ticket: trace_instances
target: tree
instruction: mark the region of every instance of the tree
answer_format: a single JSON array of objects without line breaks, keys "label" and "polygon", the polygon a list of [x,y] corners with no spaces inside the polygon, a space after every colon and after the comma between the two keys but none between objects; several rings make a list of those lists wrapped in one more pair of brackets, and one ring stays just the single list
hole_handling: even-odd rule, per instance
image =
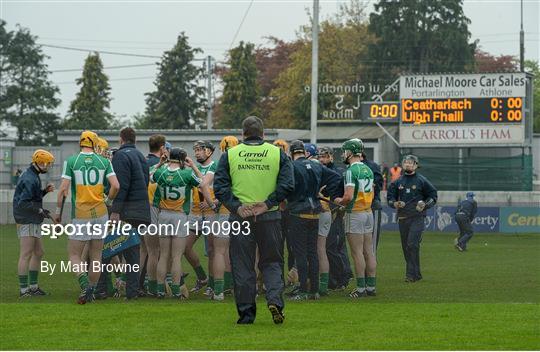
[{"label": "tree", "polygon": [[257,81],[257,69],[253,44],[241,42],[238,46],[230,50],[228,63],[229,69],[224,73],[223,78],[224,85],[223,94],[220,100],[220,105],[221,115],[218,122],[218,126],[222,128],[237,128],[241,123],[244,118],[250,115],[257,114],[257,105],[259,101],[259,87]]},{"label": "tree", "polygon": [[[338,13],[334,16],[321,22],[319,34],[319,86],[353,86],[366,83],[367,72],[370,68],[366,63],[367,47],[375,38],[368,32],[364,6],[358,1],[352,1],[347,5],[341,5]],[[308,25],[301,29],[299,37],[294,45],[296,49],[290,56],[290,65],[283,71],[279,75],[275,81],[276,87],[271,91],[270,98],[275,103],[267,121],[267,126],[271,127],[292,128],[309,128],[310,122],[311,49],[311,29]],[[335,108],[336,98],[335,93],[318,90],[318,112]],[[369,94],[364,92],[344,94],[343,102],[346,106],[354,105],[359,97],[364,99]]]},{"label": "tree", "polygon": [[530,73],[534,75],[533,80],[534,80],[533,89],[533,105],[534,109],[533,122],[534,127],[533,128],[534,133],[540,133],[540,72],[539,65],[538,61],[526,60],[525,63],[525,71]]},{"label": "tree", "polygon": [[1,119],[8,122],[17,128],[17,143],[23,145],[50,144],[56,142],[56,132],[60,125],[60,117],[52,111],[61,103],[56,96],[60,90],[48,80],[49,71],[44,61],[49,57],[42,53],[41,47],[36,44],[36,37],[30,34],[29,30],[18,26],[16,32],[7,32],[5,21],[0,21],[0,39],[2,43],[2,57],[0,61],[0,82],[2,87],[0,91],[0,107]]},{"label": "tree", "polygon": [[178,37],[175,46],[170,50],[165,52],[159,65],[159,71],[158,76],[154,83],[156,87],[155,91],[146,93],[146,111],[144,116],[136,122],[136,126],[151,126],[151,128],[170,129],[186,129],[193,125],[205,106],[205,88],[199,84],[204,77],[204,71],[202,67],[198,67],[193,64],[195,54],[202,52],[200,48],[192,48],[188,43],[188,37],[182,32]]},{"label": "tree", "polygon": [[475,54],[475,58],[476,72],[493,72],[516,71],[518,68],[518,62],[515,56],[507,55],[494,56],[488,53],[477,48]]},{"label": "tree", "polygon": [[103,64],[98,53],[89,54],[85,61],[82,76],[76,80],[77,85],[81,86],[80,90],[77,94],[75,99],[71,103],[68,113],[68,117],[64,124],[66,129],[109,129],[113,121],[113,116],[109,111],[111,98],[110,93],[111,89],[108,81],[108,77],[103,73]]},{"label": "tree", "polygon": [[476,43],[469,43],[470,35],[468,28],[470,21],[464,14],[462,6],[463,0],[427,1],[405,0],[401,1],[381,0],[373,6],[375,10],[370,16],[369,30],[379,39],[369,47],[369,56],[373,66],[372,76],[391,82],[402,72],[426,73],[431,72],[460,72],[473,70],[474,65],[474,52]]}]

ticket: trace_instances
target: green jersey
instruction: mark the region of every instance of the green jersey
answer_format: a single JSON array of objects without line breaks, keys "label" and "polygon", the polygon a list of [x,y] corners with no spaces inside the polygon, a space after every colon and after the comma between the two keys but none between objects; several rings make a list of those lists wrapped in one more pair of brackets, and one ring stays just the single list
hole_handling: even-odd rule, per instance
[{"label": "green jersey", "polygon": [[345,187],[350,186],[354,187],[353,198],[346,208],[347,213],[356,212],[363,212],[371,210],[371,206],[374,196],[374,191],[373,187],[374,177],[373,173],[369,167],[363,163],[359,162],[355,162],[349,166],[345,173]]},{"label": "green jersey", "polygon": [[71,181],[72,218],[81,219],[88,219],[97,218],[107,214],[107,209],[104,200],[104,192],[108,177],[115,175],[111,162],[107,159],[94,153],[85,153],[81,152],[70,157],[64,162],[62,177]]},{"label": "green jersey", "polygon": [[[200,208],[200,205],[204,200],[202,193],[198,188],[193,188],[193,198],[192,211],[193,215],[202,215],[202,212]],[[207,174],[214,174],[217,168],[217,162],[212,161],[207,165],[204,166],[199,163],[198,167],[203,176]],[[211,195],[213,200],[215,197],[213,191],[213,185],[209,185]]]},{"label": "green jersey", "polygon": [[154,195],[154,206],[158,207],[162,209],[180,211],[189,214],[191,207],[191,190],[202,182],[194,173],[192,169],[177,169],[171,170],[169,166],[163,165],[153,173],[152,179],[157,185],[157,189]]}]

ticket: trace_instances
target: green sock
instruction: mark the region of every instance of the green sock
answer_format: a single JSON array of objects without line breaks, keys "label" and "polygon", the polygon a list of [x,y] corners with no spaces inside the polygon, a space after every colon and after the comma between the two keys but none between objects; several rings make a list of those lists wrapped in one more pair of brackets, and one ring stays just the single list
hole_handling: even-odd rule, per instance
[{"label": "green sock", "polygon": [[213,286],[214,292],[217,295],[223,293],[224,287],[224,279],[215,279],[213,280],[214,284],[214,288]]},{"label": "green sock", "polygon": [[28,275],[19,275],[19,281],[20,291],[21,293],[26,291],[28,288]]},{"label": "green sock", "polygon": [[365,290],[366,282],[365,277],[357,277],[356,282],[357,280],[357,286],[360,290],[361,291]]},{"label": "green sock", "polygon": [[212,288],[213,290],[214,288],[214,283],[215,281],[213,276],[209,276],[208,285],[208,287]]},{"label": "green sock", "polygon": [[232,272],[225,271],[224,276],[224,290],[228,290],[233,288]]},{"label": "green sock", "polygon": [[80,286],[81,290],[85,290],[88,287],[89,283],[88,277],[87,273],[83,273],[78,276],[78,282]]},{"label": "green sock", "polygon": [[172,286],[172,275],[171,273],[167,273],[166,276],[165,282],[170,286],[171,284]]},{"label": "green sock", "polygon": [[179,295],[180,293],[180,285],[178,284],[172,284],[171,286],[171,290],[173,295]]},{"label": "green sock", "polygon": [[320,273],[319,286],[319,292],[325,294],[328,292],[329,273]]},{"label": "green sock", "polygon": [[374,290],[376,285],[376,277],[367,277],[366,280],[366,287],[370,290]]},{"label": "green sock", "polygon": [[157,292],[157,286],[158,288],[157,280],[149,280],[148,287],[148,291],[153,294],[156,294]]},{"label": "green sock", "polygon": [[29,270],[29,284],[31,288],[37,288],[38,284],[38,271]]},{"label": "green sock", "polygon": [[197,279],[202,280],[208,279],[203,267],[200,264],[198,267],[194,268],[195,274],[196,272]]},{"label": "green sock", "polygon": [[157,292],[160,294],[165,294],[165,284],[159,284],[158,282],[157,287]]}]

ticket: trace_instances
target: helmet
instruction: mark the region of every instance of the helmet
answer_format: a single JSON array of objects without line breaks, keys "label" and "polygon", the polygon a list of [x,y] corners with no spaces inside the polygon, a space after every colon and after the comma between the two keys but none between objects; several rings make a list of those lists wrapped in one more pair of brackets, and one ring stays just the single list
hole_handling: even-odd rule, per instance
[{"label": "helmet", "polygon": [[300,153],[304,153],[305,151],[305,146],[303,142],[299,140],[295,140],[291,142],[289,149],[291,154]]},{"label": "helmet", "polygon": [[224,152],[233,147],[239,144],[239,142],[237,138],[233,136],[224,136],[220,143],[220,149],[223,153]]},{"label": "helmet", "polygon": [[278,139],[273,142],[273,145],[277,146],[283,149],[284,152],[287,153],[289,149],[289,145],[285,140],[281,139]]},{"label": "helmet", "polygon": [[42,149],[38,149],[33,153],[32,158],[32,163],[36,163],[35,164],[40,163],[47,164],[45,165],[53,164],[55,159],[53,155],[53,154],[48,151]]},{"label": "helmet", "polygon": [[329,155],[333,155],[333,151],[332,148],[328,147],[320,147],[318,151],[319,156],[320,155],[324,155],[328,154]]},{"label": "helmet", "polygon": [[407,160],[411,160],[417,164],[415,165],[419,165],[419,162],[418,157],[414,156],[416,155],[408,154],[410,155],[406,155],[403,159],[403,162]]},{"label": "helmet", "polygon": [[210,149],[214,153],[215,147],[210,141],[206,141],[200,140],[194,143],[193,148],[194,149],[198,147],[200,147]]},{"label": "helmet", "polygon": [[164,146],[167,151],[170,151],[172,147],[171,143],[170,143],[166,141]]},{"label": "helmet", "polygon": [[172,148],[170,152],[169,159],[170,163],[171,162],[183,163],[185,160],[187,156],[187,154],[185,150],[181,148]]},{"label": "helmet", "polygon": [[306,143],[304,147],[305,147],[305,151],[311,156],[317,156],[318,154],[318,150],[316,145],[311,143]]},{"label": "helmet", "polygon": [[352,152],[353,155],[360,155],[364,150],[364,146],[363,142],[359,139],[358,138],[354,138],[346,141],[343,143],[341,148],[343,152],[348,151]]},{"label": "helmet", "polygon": [[474,192],[467,192],[466,194],[466,198],[474,198],[475,194]]},{"label": "helmet", "polygon": [[107,141],[104,138],[98,137],[98,140],[97,147],[100,149],[97,151],[101,153],[109,149],[109,145]]},{"label": "helmet", "polygon": [[94,149],[99,143],[99,139],[98,135],[94,132],[92,131],[86,130],[81,133],[80,140],[80,144],[79,142],[80,147],[88,147]]}]

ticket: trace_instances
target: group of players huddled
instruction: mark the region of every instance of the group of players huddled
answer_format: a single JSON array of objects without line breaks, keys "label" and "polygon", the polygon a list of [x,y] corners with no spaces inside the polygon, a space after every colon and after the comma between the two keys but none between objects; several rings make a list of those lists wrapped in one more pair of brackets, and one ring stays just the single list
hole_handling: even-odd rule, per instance
[{"label": "group of players huddled", "polygon": [[[216,147],[209,141],[196,141],[193,146],[194,162],[183,148],[173,148],[163,135],[156,134],[149,138],[149,153],[145,161],[148,171],[149,186],[147,191],[150,204],[151,222],[155,224],[172,224],[176,226],[174,233],[140,236],[140,279],[137,296],[162,298],[169,296],[183,300],[188,298],[190,293],[201,291],[212,300],[221,301],[234,290],[229,257],[229,234],[222,231],[229,218],[229,211],[214,197],[213,182],[218,162],[212,159]],[[316,299],[328,294],[329,266],[326,250],[326,239],[334,221],[341,221],[349,243],[356,275],[356,285],[349,297],[375,296],[376,270],[374,223],[372,209],[375,199],[380,207],[379,192],[383,184],[378,165],[367,162],[362,141],[358,139],[348,140],[342,144],[343,160],[348,167],[345,172],[333,167],[333,150],[328,147],[317,148],[314,144],[293,141],[289,143],[280,139],[273,143],[289,155],[295,168],[296,183],[305,176],[304,191],[297,189],[281,204],[283,236],[287,244],[289,259],[288,285],[292,286],[288,294],[292,300]],[[62,179],[58,193],[56,210],[51,212],[43,208],[43,197],[54,190],[54,184],[48,184],[43,190],[39,175],[47,172],[54,162],[54,155],[40,148],[33,153],[31,166],[19,177],[13,200],[13,209],[20,245],[18,272],[21,297],[47,294],[37,285],[41,259],[44,253],[40,227],[46,217],[61,224],[65,198],[71,193],[71,223],[109,226],[111,220],[119,220],[110,208],[122,186],[117,178],[112,161],[114,152],[105,140],[92,131],[83,131],[80,137],[80,152],[68,158],[63,164]],[[68,238],[68,256],[81,290],[78,300],[80,304],[119,295],[126,285],[126,273],[116,272],[114,281],[110,273],[97,271],[82,264],[92,262],[120,263],[126,260],[122,254],[106,259],[102,257],[104,241],[100,233],[95,233],[81,226],[76,233]],[[312,214],[301,211],[296,212],[288,205],[306,202],[300,193],[309,191],[312,168],[323,168],[318,172],[324,179],[317,184],[325,186],[317,190]],[[185,283],[186,272],[181,268],[183,255],[196,274],[196,284],[189,290]],[[193,244],[203,236],[205,253],[209,258],[206,272]],[[239,144],[235,136],[225,136],[218,146],[223,153]],[[302,240],[295,239],[295,232],[304,232],[313,222],[317,227]],[[399,197],[388,202],[397,208],[404,207],[404,202]],[[411,269],[410,281],[420,280],[419,267],[417,272]],[[201,229],[206,225],[213,230],[201,237]],[[402,186],[396,186],[393,194],[401,192]],[[430,201],[427,206],[433,206],[436,195]],[[261,279],[257,289],[264,291]],[[423,207],[418,212],[425,212]]]}]

